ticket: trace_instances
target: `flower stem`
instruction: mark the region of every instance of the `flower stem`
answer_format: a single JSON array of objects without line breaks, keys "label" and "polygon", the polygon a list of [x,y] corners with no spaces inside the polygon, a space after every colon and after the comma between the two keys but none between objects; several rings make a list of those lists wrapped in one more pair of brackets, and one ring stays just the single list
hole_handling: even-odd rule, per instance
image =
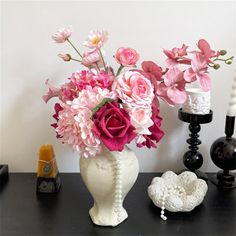
[{"label": "flower stem", "polygon": [[98,63],[95,63],[97,71],[98,71],[99,73],[100,69],[98,65]]},{"label": "flower stem", "polygon": [[82,60],[83,57],[79,51],[77,49],[68,38],[67,40],[68,42],[79,55],[81,58]]},{"label": "flower stem", "polygon": [[99,51],[102,61],[105,71],[107,72],[107,68],[105,63],[104,58],[102,54],[101,49],[99,47]]},{"label": "flower stem", "polygon": [[234,56],[231,57],[226,59],[216,58],[212,61],[222,61],[226,62],[230,60],[233,60]]},{"label": "flower stem", "polygon": [[71,60],[79,62],[80,62],[82,61],[77,59],[71,58]]},{"label": "flower stem", "polygon": [[117,72],[116,76],[118,76],[121,72],[121,70],[125,67],[122,65],[121,64]]}]

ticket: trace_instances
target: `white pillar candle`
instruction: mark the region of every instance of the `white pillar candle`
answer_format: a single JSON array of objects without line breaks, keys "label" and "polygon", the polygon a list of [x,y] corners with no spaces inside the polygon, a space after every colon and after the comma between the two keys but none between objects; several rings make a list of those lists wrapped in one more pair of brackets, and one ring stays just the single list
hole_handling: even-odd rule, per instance
[{"label": "white pillar candle", "polygon": [[230,96],[230,99],[228,105],[227,116],[235,117],[236,115],[236,69],[235,72],[235,76],[234,74],[233,84]]}]

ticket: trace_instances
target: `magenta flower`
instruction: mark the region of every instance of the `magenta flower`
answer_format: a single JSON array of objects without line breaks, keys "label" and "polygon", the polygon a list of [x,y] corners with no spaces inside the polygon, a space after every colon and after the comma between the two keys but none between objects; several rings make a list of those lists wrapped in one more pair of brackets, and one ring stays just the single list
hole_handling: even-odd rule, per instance
[{"label": "magenta flower", "polygon": [[163,77],[164,81],[159,84],[157,90],[157,94],[164,100],[171,105],[179,104],[183,104],[185,101],[187,97],[186,90],[185,92],[185,87],[186,81],[184,80],[183,73],[178,67],[174,67],[169,69]]},{"label": "magenta flower", "polygon": [[197,45],[200,50],[201,50],[201,54],[204,55],[206,61],[209,62],[213,62],[210,59],[214,57],[216,57],[220,55],[220,53],[218,50],[217,52],[211,49],[211,48],[208,42],[204,39],[201,39],[199,40]]},{"label": "magenta flower", "polygon": [[176,66],[178,63],[183,64],[190,64],[190,60],[191,61],[189,58],[183,57],[187,55],[187,51],[188,45],[187,47],[184,43],[182,46],[182,48],[178,48],[176,47],[171,50],[169,50],[163,49],[163,51],[168,58],[167,60],[166,58],[166,67],[169,68]]},{"label": "magenta flower", "polygon": [[53,40],[57,43],[63,43],[67,40],[68,40],[72,33],[72,31],[70,27],[66,28],[62,28],[57,31],[52,37]]},{"label": "magenta flower", "polygon": [[186,82],[192,82],[196,80],[198,80],[203,91],[209,91],[211,88],[211,82],[207,69],[208,69],[208,65],[206,59],[204,55],[197,53],[193,56],[193,58],[191,62],[191,68],[187,69],[184,73],[184,78]]},{"label": "magenta flower", "polygon": [[[58,127],[57,123],[59,119],[58,116],[59,116],[59,112],[63,110],[63,109],[59,103],[57,103],[54,105],[55,115],[54,113],[53,117],[56,121],[57,122],[50,125],[55,129]],[[56,137],[59,138],[61,138],[61,136],[57,133]]]}]

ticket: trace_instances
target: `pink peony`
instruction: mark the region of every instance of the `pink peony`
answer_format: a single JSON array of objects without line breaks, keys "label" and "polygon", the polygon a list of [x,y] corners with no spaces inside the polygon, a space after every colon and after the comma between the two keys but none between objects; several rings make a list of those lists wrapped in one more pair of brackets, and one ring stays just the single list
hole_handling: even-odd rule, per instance
[{"label": "pink peony", "polygon": [[159,110],[153,101],[152,108],[152,116],[151,118],[153,122],[153,124],[149,129],[149,130],[151,134],[149,135],[144,135],[140,138],[137,141],[137,146],[141,148],[141,147],[145,146],[149,148],[153,147],[156,148],[156,144],[154,143],[158,143],[161,139],[163,137],[164,133],[161,128],[161,122],[162,118],[159,115]]},{"label": "pink peony", "polygon": [[81,64],[89,68],[100,67],[102,66],[102,62],[100,54],[98,49],[96,49],[90,52],[87,52],[83,54],[83,58]]},{"label": "pink peony", "polygon": [[139,55],[136,50],[135,50],[131,48],[127,48],[121,47],[116,51],[115,58],[118,63],[124,66],[132,66],[136,65],[137,61],[138,61],[140,56]]},{"label": "pink peony", "polygon": [[83,44],[85,46],[91,48],[101,48],[107,40],[108,38],[108,34],[107,32],[103,30],[99,31],[100,30],[93,30],[95,31],[90,31],[90,32],[87,39]]},{"label": "pink peony", "polygon": [[140,72],[136,71],[128,71],[116,78],[116,80],[113,84],[113,90],[117,92],[119,97],[123,102],[126,106],[130,107],[137,106],[149,107],[151,104],[154,97],[153,88],[150,81],[141,74]]},{"label": "pink peony", "polygon": [[134,139],[136,135],[134,131],[135,129],[131,124],[129,115],[127,111],[119,107],[119,104],[115,102],[107,102],[104,106],[97,111],[93,116],[94,125],[93,127],[93,131],[102,141],[105,146],[111,151],[122,151],[125,145],[129,143]]},{"label": "pink peony", "polygon": [[71,58],[70,54],[58,54],[58,58],[59,57],[63,60],[67,62],[71,60]]},{"label": "pink peony", "polygon": [[187,93],[186,95],[185,87],[186,81],[184,80],[183,73],[178,67],[174,67],[170,69],[169,69],[165,75],[162,77],[164,78],[164,82],[162,82],[158,85],[157,94],[167,102],[171,105],[179,104],[183,104],[187,98]]},{"label": "pink peony", "polygon": [[67,40],[68,40],[72,33],[72,32],[71,28],[62,28],[58,30],[52,37],[53,40],[57,43],[63,43]]},{"label": "pink peony", "polygon": [[166,61],[166,66],[167,68],[171,68],[177,65],[178,63],[183,64],[190,64],[190,60],[191,61],[189,58],[183,57],[187,55],[187,51],[188,45],[187,47],[184,43],[182,46],[182,48],[178,48],[176,47],[171,50],[163,49],[163,50],[165,54],[168,58]]},{"label": "pink peony", "polygon": [[198,80],[203,91],[209,91],[211,88],[211,81],[209,75],[207,71],[208,67],[206,59],[204,55],[197,53],[193,56],[193,58],[191,62],[191,68],[187,69],[184,73],[184,79],[188,82],[192,82],[196,80]]}]

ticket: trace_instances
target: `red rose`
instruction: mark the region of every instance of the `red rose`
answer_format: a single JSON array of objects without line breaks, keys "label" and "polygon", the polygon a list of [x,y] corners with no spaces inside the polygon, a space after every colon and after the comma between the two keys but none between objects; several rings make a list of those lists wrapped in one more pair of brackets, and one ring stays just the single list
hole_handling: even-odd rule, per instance
[{"label": "red rose", "polygon": [[99,136],[102,141],[107,148],[111,151],[121,151],[124,149],[124,145],[130,143],[134,139],[136,135],[134,131],[135,129],[131,124],[129,115],[127,111],[119,107],[119,104],[116,102],[107,102],[104,106],[94,113],[93,118],[94,124],[93,128],[93,132],[98,136]]}]

